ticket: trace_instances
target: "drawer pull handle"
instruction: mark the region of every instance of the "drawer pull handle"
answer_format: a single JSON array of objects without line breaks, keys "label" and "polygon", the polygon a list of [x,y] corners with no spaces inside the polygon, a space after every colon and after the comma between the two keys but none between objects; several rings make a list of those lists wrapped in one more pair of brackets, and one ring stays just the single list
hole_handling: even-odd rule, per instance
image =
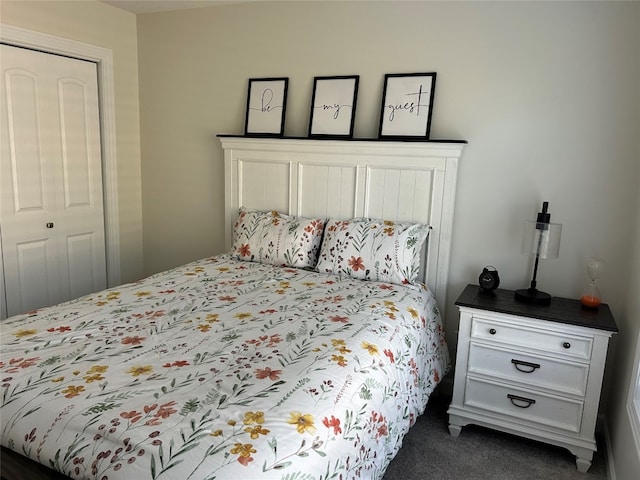
[{"label": "drawer pull handle", "polygon": [[518,371],[525,373],[531,373],[535,371],[536,369],[540,368],[540,364],[533,363],[520,360],[512,359],[511,362],[515,367]]},{"label": "drawer pull handle", "polygon": [[511,394],[507,394],[507,396],[513,405],[519,408],[527,408],[536,403],[535,399],[532,399]]},{"label": "drawer pull handle", "polygon": [[489,332],[491,335],[495,335],[497,333],[496,329],[492,328],[491,329],[490,327]]},{"label": "drawer pull handle", "polygon": [[567,349],[571,348],[571,344],[568,342],[564,342],[562,346],[563,346],[563,348]]}]

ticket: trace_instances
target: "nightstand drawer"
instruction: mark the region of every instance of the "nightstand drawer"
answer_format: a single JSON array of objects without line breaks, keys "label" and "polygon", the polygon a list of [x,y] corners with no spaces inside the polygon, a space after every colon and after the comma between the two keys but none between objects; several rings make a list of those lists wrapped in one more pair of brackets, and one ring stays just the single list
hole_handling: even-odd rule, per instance
[{"label": "nightstand drawer", "polygon": [[585,337],[549,330],[529,328],[522,326],[498,321],[493,319],[480,317],[474,315],[472,320],[471,337],[498,343],[508,346],[518,346],[543,352],[586,360],[590,360],[593,340],[591,337]]},{"label": "nightstand drawer", "polygon": [[538,387],[550,389],[560,392],[581,396],[585,396],[589,368],[587,364],[567,362],[545,357],[531,355],[513,350],[501,349],[488,345],[471,342],[470,347],[468,369],[469,373],[479,374],[509,381],[511,380]]},{"label": "nightstand drawer", "polygon": [[464,405],[504,415],[509,416],[514,423],[521,423],[525,421],[576,433],[580,431],[583,403],[565,398],[554,397],[528,391],[523,389],[513,388],[505,384],[490,383],[474,378],[467,377]]}]

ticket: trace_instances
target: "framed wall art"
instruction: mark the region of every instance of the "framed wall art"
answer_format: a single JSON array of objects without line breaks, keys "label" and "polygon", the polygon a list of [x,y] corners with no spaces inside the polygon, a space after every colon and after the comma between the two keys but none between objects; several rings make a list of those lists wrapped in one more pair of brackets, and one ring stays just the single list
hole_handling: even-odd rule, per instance
[{"label": "framed wall art", "polygon": [[288,77],[281,77],[279,78],[257,78],[249,79],[248,87],[247,102],[245,125],[245,130],[244,134],[247,136],[272,136],[276,137],[283,136],[288,86]]},{"label": "framed wall art", "polygon": [[348,76],[314,77],[313,90],[308,137],[340,138],[352,138],[353,134],[359,77],[358,75]]},{"label": "framed wall art", "polygon": [[436,81],[436,72],[430,73],[396,74],[386,74],[385,77],[379,127],[379,138],[397,139],[429,139],[435,87]]}]

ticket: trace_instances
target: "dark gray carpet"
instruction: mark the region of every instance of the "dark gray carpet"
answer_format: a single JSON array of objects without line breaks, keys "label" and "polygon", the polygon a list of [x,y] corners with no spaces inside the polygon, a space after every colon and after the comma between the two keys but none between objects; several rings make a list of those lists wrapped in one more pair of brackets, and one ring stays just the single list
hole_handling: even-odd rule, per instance
[{"label": "dark gray carpet", "polygon": [[594,455],[592,466],[586,474],[576,471],[575,458],[568,450],[557,447],[472,425],[465,426],[458,438],[451,437],[448,430],[448,417],[446,413],[450,398],[436,394],[431,399],[424,414],[420,417],[404,439],[402,448],[389,466],[383,480],[554,480],[606,480],[605,444],[601,438],[597,438],[598,450]]}]

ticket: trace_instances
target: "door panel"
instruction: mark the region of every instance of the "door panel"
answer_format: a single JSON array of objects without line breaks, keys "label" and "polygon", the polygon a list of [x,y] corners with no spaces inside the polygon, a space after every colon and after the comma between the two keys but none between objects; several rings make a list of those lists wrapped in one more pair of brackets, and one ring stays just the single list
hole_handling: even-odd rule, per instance
[{"label": "door panel", "polygon": [[90,145],[98,139],[89,139],[88,115],[96,115],[97,112],[87,111],[88,103],[86,85],[65,79],[59,82],[60,100],[62,158],[64,170],[65,188],[65,207],[80,205],[86,206],[92,204],[90,196],[91,188],[91,156],[90,147],[99,148],[99,145]]},{"label": "door panel", "polygon": [[67,236],[66,241],[66,254],[65,256],[68,260],[66,271],[68,271],[68,281],[70,291],[74,292],[74,296],[80,296],[96,291],[96,285],[94,284],[96,259],[94,258],[95,244],[95,235],[91,232],[76,234]]},{"label": "door panel", "polygon": [[11,315],[77,297],[106,287],[106,268],[97,82],[97,69],[94,63],[2,45],[2,74],[0,80],[1,140],[7,139],[8,147],[1,147],[0,216],[7,313]]},{"label": "door panel", "polygon": [[[28,311],[39,306],[47,305],[61,301],[59,282],[51,282],[52,272],[56,271],[59,265],[54,261],[55,255],[51,251],[57,249],[55,242],[48,238],[44,238],[15,244],[15,265],[5,264],[5,271],[12,267],[17,273],[16,277],[11,278],[11,283],[17,283],[17,287],[11,302],[7,306],[11,309],[21,312]],[[5,250],[3,247],[3,255]]]},{"label": "door panel", "polygon": [[30,210],[44,210],[44,170],[42,157],[40,151],[39,132],[37,108],[37,77],[26,72],[18,70],[6,72],[4,76],[6,81],[6,104],[8,135],[7,147],[10,147],[10,169],[3,169],[3,175],[7,175],[13,185],[13,209],[16,214]]}]

